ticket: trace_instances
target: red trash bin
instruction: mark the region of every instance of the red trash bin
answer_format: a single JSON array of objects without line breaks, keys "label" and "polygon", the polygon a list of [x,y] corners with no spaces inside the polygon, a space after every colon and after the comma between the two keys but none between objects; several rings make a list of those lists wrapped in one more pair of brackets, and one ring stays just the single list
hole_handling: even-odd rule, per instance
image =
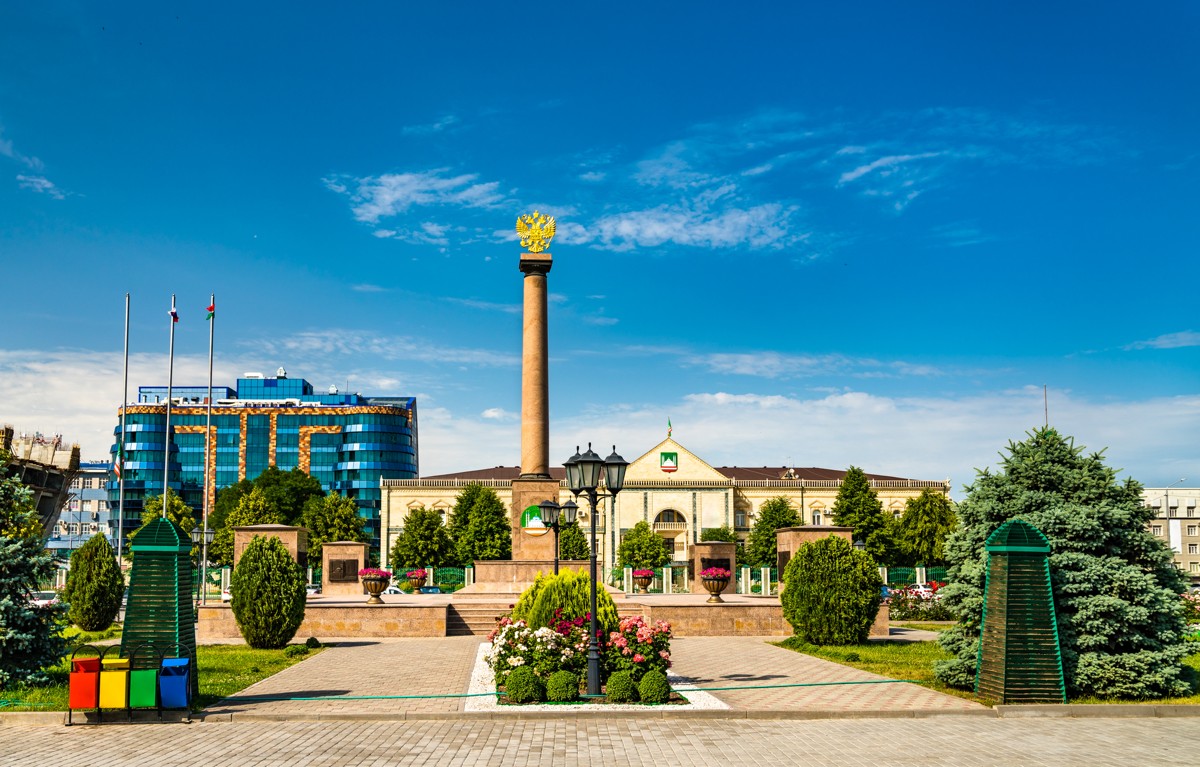
[{"label": "red trash bin", "polygon": [[[101,664],[100,649],[90,645],[81,645],[71,655],[71,670],[69,674],[68,725],[72,723],[71,715],[73,710],[99,710],[99,684]],[[96,657],[75,657],[83,650],[89,650],[96,653]]]}]

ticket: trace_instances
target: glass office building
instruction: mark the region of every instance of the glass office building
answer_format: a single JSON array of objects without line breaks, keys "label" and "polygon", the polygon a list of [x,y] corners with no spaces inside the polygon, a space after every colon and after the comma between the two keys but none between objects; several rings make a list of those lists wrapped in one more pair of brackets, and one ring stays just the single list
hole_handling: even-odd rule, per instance
[{"label": "glass office building", "polygon": [[[335,386],[318,395],[307,380],[288,377],[282,367],[273,378],[250,372],[238,380],[236,390],[221,386],[213,388],[212,431],[213,456],[209,468],[210,503],[218,490],[244,479],[253,479],[272,465],[286,471],[297,467],[319,480],[323,488],[354,499],[377,550],[379,543],[380,480],[418,477],[417,412],[414,397],[374,397],[338,392]],[[163,386],[139,387],[137,403],[126,406],[125,449],[125,534],[139,527],[144,498],[163,492],[167,387]],[[171,432],[166,482],[198,515],[203,507],[208,387],[182,386],[171,389]],[[108,484],[109,503],[115,514],[118,492],[116,477],[111,474]],[[119,412],[112,452],[114,459],[121,432]]]}]

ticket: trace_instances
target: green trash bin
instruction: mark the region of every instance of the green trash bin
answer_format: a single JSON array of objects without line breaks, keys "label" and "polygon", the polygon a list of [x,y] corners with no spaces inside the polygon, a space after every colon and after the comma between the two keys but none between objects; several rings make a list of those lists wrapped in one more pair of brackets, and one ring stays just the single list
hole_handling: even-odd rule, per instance
[{"label": "green trash bin", "polygon": [[147,643],[138,646],[130,656],[129,689],[129,708],[157,708],[161,719],[161,708],[158,697],[158,672],[160,661],[160,655],[152,643]]}]

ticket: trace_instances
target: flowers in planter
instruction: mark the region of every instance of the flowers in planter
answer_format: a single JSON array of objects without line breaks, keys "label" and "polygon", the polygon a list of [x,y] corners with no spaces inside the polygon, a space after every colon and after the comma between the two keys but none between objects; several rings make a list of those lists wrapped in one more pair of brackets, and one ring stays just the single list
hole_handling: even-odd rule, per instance
[{"label": "flowers in planter", "polygon": [[392,572],[378,568],[369,567],[358,570],[358,576],[361,578],[378,578],[386,580],[390,580],[392,576]]},{"label": "flowers in planter", "polygon": [[632,577],[637,578],[654,578],[654,571],[650,569],[634,569],[632,572]]},{"label": "flowers in planter", "polygon": [[730,570],[719,567],[711,567],[700,572],[700,577],[703,579],[722,579],[727,580],[731,578],[732,574]]},{"label": "flowers in planter", "polygon": [[428,572],[422,568],[406,571],[406,578],[410,580],[418,580],[428,578]]},{"label": "flowers in planter", "polygon": [[661,620],[649,625],[642,616],[629,616],[620,621],[618,630],[610,633],[603,652],[608,674],[624,671],[629,671],[635,682],[650,670],[664,671],[671,666],[670,654],[671,625]]},{"label": "flowers in planter", "polygon": [[563,634],[550,627],[531,629],[523,620],[515,621],[502,617],[497,628],[488,635],[492,645],[485,657],[494,674],[497,686],[503,686],[512,670],[524,666],[531,667],[540,679],[547,680],[555,671],[565,670],[577,672],[586,667],[586,633],[581,626],[576,626],[569,620],[569,633]]}]

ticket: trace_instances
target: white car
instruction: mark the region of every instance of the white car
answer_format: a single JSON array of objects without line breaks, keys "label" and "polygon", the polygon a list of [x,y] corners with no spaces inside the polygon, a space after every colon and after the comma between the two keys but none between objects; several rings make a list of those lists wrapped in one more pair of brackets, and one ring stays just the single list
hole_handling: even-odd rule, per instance
[{"label": "white car", "polygon": [[231,593],[229,589],[224,589],[221,594],[221,602],[227,602],[231,601],[232,597]]},{"label": "white car", "polygon": [[53,591],[37,591],[30,593],[29,598],[30,604],[36,607],[41,607],[58,604],[57,593]]},{"label": "white car", "polygon": [[385,589],[382,593],[386,595],[397,595],[406,594],[403,590],[398,587],[393,585]]}]

